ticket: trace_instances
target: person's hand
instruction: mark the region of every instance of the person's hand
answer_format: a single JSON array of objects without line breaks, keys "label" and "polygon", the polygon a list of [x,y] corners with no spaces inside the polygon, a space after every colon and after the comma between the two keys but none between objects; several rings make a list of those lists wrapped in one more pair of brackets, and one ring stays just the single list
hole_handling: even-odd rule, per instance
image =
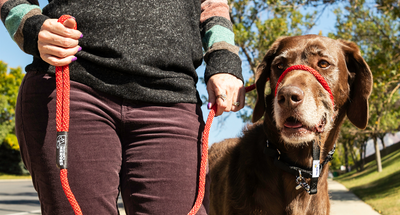
[{"label": "person's hand", "polygon": [[244,107],[245,101],[245,89],[241,80],[231,74],[225,73],[214,74],[208,81],[207,84],[207,89],[209,98],[209,102],[208,107],[210,109],[215,105],[217,105],[217,110],[215,116],[219,116],[224,112],[234,111],[235,112],[239,110]]},{"label": "person's hand", "polygon": [[78,44],[79,40],[82,36],[82,32],[73,29],[76,24],[75,18],[70,18],[64,22],[64,24],[57,22],[57,19],[47,19],[43,24],[39,33],[38,38],[38,48],[40,53],[40,57],[46,62],[54,66],[64,66],[69,64],[77,59],[75,56],[75,54],[82,49]]}]

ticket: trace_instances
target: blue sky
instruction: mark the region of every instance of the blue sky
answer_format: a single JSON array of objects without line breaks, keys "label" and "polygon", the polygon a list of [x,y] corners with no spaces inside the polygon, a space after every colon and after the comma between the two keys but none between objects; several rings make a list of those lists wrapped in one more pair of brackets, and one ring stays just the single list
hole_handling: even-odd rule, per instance
[{"label": "blue sky", "polygon": [[[237,117],[236,113],[225,113],[221,116],[215,118],[211,128],[209,139],[209,145],[227,138],[237,137],[241,132],[242,128],[246,125]],[[7,63],[9,67],[13,67],[14,68],[19,66],[23,68],[32,61],[32,57],[22,52],[9,35],[4,26],[1,23],[0,30],[0,60]],[[327,9],[324,13],[316,26],[308,33],[313,34],[318,34],[321,29],[323,35],[327,35],[330,32],[334,31],[335,15]],[[198,90],[201,95],[207,95],[206,89],[204,84],[198,83]],[[205,106],[202,106],[204,120],[206,120],[209,112]],[[200,66],[197,70],[200,77],[203,76],[204,66]],[[39,0],[40,6],[42,7],[46,5],[47,1],[43,0]],[[249,79],[250,75],[245,73],[243,75],[245,79]],[[222,124],[221,119],[226,119]],[[245,67],[243,71],[249,71]]]}]

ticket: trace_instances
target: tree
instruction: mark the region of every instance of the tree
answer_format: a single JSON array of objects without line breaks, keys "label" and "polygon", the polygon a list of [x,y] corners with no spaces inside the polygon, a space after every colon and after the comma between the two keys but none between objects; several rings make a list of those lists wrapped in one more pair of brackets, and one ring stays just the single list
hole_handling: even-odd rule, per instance
[{"label": "tree", "polygon": [[16,68],[10,68],[10,72],[7,72],[7,64],[0,60],[0,142],[2,142],[8,133],[12,132],[14,128],[15,120],[15,109],[17,98],[18,90],[21,83],[24,75],[20,67]]},{"label": "tree", "polygon": [[[275,40],[281,36],[301,35],[307,32],[314,24],[317,17],[317,12],[301,13],[300,9],[304,7],[307,3],[313,1],[287,0],[288,1],[280,0],[263,1],[255,0],[230,0],[229,2],[231,9],[231,18],[235,35],[236,44],[240,47],[240,52],[244,64],[247,65],[248,71],[243,71],[252,74],[251,78],[247,81],[247,85],[253,84],[255,80],[255,75],[256,69],[262,60],[265,54]],[[256,91],[246,93],[246,106],[251,109],[254,108],[256,97]],[[249,121],[251,117],[251,112],[244,109],[238,115],[245,121]]]},{"label": "tree", "polygon": [[379,137],[387,133],[391,133],[398,129],[400,122],[400,110],[396,103],[400,98],[399,90],[400,86],[400,73],[398,72],[400,67],[400,48],[399,44],[400,38],[400,20],[398,10],[399,5],[391,4],[392,10],[384,12],[383,8],[387,8],[391,1],[377,1],[381,6],[374,7],[375,2],[358,0],[344,5],[345,10],[338,8],[335,12],[337,16],[336,33],[329,35],[334,38],[340,38],[355,41],[360,47],[364,58],[370,67],[374,78],[373,92],[370,98],[370,118],[366,131],[361,131],[355,128],[348,130],[342,130],[342,132],[347,132],[353,135],[360,134],[367,135],[374,140],[378,172],[382,171],[380,153],[377,141]]},{"label": "tree", "polygon": [[15,129],[15,109],[19,87],[21,85],[22,79],[24,75],[20,67],[16,68],[10,68],[10,71],[8,73],[7,64],[0,60],[0,171],[3,172],[15,174],[22,174],[22,168],[20,155],[19,148],[15,134],[14,127]]},{"label": "tree", "polygon": [[8,133],[0,146],[0,172],[11,174],[19,175],[24,174],[28,174],[28,171],[25,169],[21,159],[18,142],[16,137],[15,134]]}]

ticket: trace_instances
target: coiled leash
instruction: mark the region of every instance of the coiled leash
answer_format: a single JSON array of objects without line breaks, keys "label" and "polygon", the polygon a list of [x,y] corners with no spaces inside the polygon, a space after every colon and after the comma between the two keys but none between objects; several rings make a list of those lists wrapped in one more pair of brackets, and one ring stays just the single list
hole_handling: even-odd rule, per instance
[{"label": "coiled leash", "polygon": [[[69,116],[70,98],[70,85],[69,66],[67,65],[65,66],[60,66],[56,67],[56,106],[56,125],[57,133],[56,148],[57,146],[56,155],[56,161],[57,165],[60,169],[60,178],[63,189],[66,196],[76,215],[82,215],[82,211],[71,190],[69,184],[67,176],[67,150],[69,125],[69,121],[70,115]],[[63,15],[57,21],[63,24],[67,19],[69,19],[73,17],[68,15]],[[77,27],[75,24],[74,28],[76,31]]]}]

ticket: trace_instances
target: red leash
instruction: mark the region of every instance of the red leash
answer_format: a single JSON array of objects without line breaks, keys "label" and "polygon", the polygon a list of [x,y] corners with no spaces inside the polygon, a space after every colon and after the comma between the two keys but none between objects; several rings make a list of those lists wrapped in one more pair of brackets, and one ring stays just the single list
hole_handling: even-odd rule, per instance
[{"label": "red leash", "polygon": [[[67,176],[67,146],[68,140],[69,122],[70,92],[70,88],[69,65],[66,66],[56,67],[56,90],[57,94],[56,101],[56,117],[57,139],[57,165],[60,169],[60,178],[63,189],[66,196],[76,215],[82,215],[82,211],[73,194],[70,188]],[[67,15],[62,15],[58,20],[58,22],[63,23],[68,19],[73,17]],[[77,26],[75,25],[74,29],[77,29]]]}]

